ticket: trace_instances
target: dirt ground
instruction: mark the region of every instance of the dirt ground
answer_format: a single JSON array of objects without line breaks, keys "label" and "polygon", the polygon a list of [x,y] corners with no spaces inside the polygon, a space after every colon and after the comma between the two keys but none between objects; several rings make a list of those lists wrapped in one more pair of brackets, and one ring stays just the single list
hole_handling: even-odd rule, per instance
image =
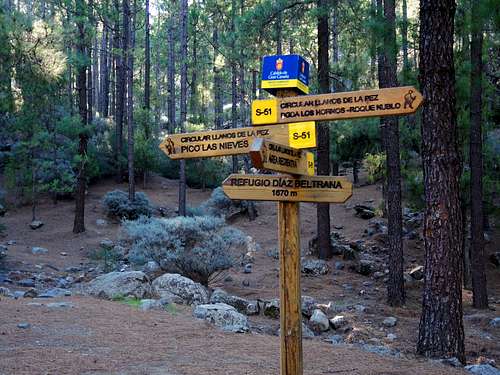
[{"label": "dirt ground", "polygon": [[[280,321],[259,316],[251,318],[252,334],[226,334],[193,318],[189,307],[178,306],[175,311],[141,311],[118,302],[109,302],[86,297],[74,296],[61,299],[74,303],[74,307],[66,309],[51,309],[44,305],[55,300],[0,298],[0,374],[277,374],[279,367],[279,339],[276,334]],[[347,338],[348,343],[363,340],[400,351],[404,359],[372,354],[354,347],[336,346],[324,341],[325,336],[304,341],[305,374],[457,374],[462,372],[436,363],[422,360],[414,356],[420,311],[420,286],[409,288],[407,305],[402,308],[390,308],[385,303],[385,286],[382,280],[362,276],[347,269],[335,270],[334,262],[341,259],[335,256],[329,263],[331,271],[327,275],[316,277],[302,277],[302,294],[314,297],[320,304],[331,301],[340,306],[362,304],[368,308],[365,313],[344,312],[353,329]],[[36,231],[30,229],[31,207],[11,209],[1,221],[7,226],[6,236],[0,242],[17,241],[8,247],[8,258],[0,275],[18,270],[18,278],[30,273],[40,273],[54,278],[67,275],[66,267],[89,266],[95,263],[89,256],[103,238],[117,240],[120,236],[118,223],[110,223],[103,227],[96,224],[96,219],[106,219],[100,201],[105,193],[116,188],[126,190],[126,185],[118,185],[111,181],[103,181],[90,187],[87,198],[86,233],[76,235],[72,233],[74,201],[63,201],[55,205],[47,199],[38,206],[38,215],[45,225]],[[228,271],[232,281],[223,281],[210,287],[221,287],[228,292],[250,299],[278,298],[278,261],[266,254],[277,246],[276,203],[266,202],[257,204],[259,216],[253,223],[241,217],[232,224],[254,238],[263,249],[256,256],[252,274],[244,274],[241,266]],[[488,262],[487,269],[491,310],[481,311],[471,309],[471,292],[464,291],[464,321],[466,329],[466,350],[469,363],[473,363],[481,356],[500,362],[500,332],[488,326],[489,319],[499,315],[500,302],[500,271]],[[352,240],[360,239],[369,222],[354,216],[352,206],[356,203],[368,203],[377,206],[381,196],[379,186],[371,185],[355,188],[353,197],[346,204],[332,205],[332,229]],[[176,208],[178,182],[155,177],[144,191],[155,204],[173,212]],[[302,203],[301,208],[301,242],[304,250],[315,232],[316,213],[314,204]],[[423,264],[423,244],[418,241],[405,241],[405,269]],[[210,196],[210,191],[188,189],[188,204],[195,207]],[[486,252],[498,251],[500,233],[496,228]],[[387,316],[398,317],[398,325],[393,328],[383,328],[381,322]],[[49,254],[35,256],[30,252],[33,245],[49,248]],[[30,322],[31,329],[20,329],[15,326],[21,322]],[[15,290],[23,289],[0,280],[0,285]],[[394,343],[386,340],[387,332],[398,336]]]}]

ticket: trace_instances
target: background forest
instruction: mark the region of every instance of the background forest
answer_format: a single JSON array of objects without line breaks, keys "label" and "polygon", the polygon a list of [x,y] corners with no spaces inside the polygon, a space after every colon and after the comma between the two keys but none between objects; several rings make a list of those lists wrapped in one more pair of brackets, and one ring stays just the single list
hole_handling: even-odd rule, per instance
[{"label": "background forest", "polygon": [[[0,15],[0,165],[4,190],[0,190],[0,202],[16,206],[31,205],[33,223],[39,217],[37,206],[42,197],[76,200],[73,233],[85,232],[85,202],[88,186],[106,177],[129,185],[127,198],[115,192],[106,197],[128,202],[118,210],[133,212],[127,219],[136,219],[145,195],[136,194],[136,183],[146,187],[154,175],[179,180],[178,215],[196,217],[196,209],[186,199],[186,188],[215,188],[232,172],[251,169],[248,157],[239,157],[172,161],[158,147],[166,134],[249,126],[251,100],[270,96],[260,88],[261,56],[277,54],[300,54],[311,63],[310,93],[324,93],[412,85],[422,90],[427,107],[413,115],[400,118],[346,120],[318,125],[317,174],[336,174],[350,172],[356,185],[361,168],[367,173],[368,183],[382,183],[384,200],[376,213],[388,219],[388,305],[404,306],[402,206],[425,212],[426,219],[442,207],[433,207],[433,198],[455,214],[441,226],[425,221],[425,244],[427,273],[418,352],[429,356],[452,354],[464,363],[461,282],[474,291],[473,307],[488,308],[484,260],[484,232],[500,214],[500,42],[499,37],[500,9],[496,0],[463,0],[438,2],[403,0],[191,0],[1,0]],[[331,259],[329,207],[319,204],[317,210],[318,258]],[[432,327],[432,308],[443,301],[441,320],[447,321],[446,312],[458,319],[446,327]],[[450,29],[428,21],[457,5]],[[439,271],[454,269],[446,274],[449,282],[430,280],[433,264]],[[452,41],[434,39],[442,30],[453,30]],[[135,225],[144,225],[137,233],[144,234],[153,224],[143,217]],[[204,223],[207,230],[220,231],[226,222]],[[428,255],[435,249],[443,250],[437,260]],[[439,294],[452,288],[450,300]],[[452,337],[442,345],[437,337]],[[442,237],[432,239],[432,229]],[[471,246],[464,246],[471,232]],[[207,287],[208,275],[200,282]],[[221,237],[237,236],[232,232]]]}]

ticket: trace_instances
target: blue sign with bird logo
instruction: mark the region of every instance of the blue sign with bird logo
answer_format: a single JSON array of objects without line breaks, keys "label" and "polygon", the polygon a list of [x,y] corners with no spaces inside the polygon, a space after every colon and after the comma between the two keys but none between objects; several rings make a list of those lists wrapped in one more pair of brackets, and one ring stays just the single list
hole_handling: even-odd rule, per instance
[{"label": "blue sign with bird logo", "polygon": [[309,94],[309,89],[308,85],[309,77],[309,64],[301,55],[274,55],[272,56],[266,56],[263,58],[262,69],[262,83],[261,87],[275,96],[277,89],[291,89],[301,94]]}]

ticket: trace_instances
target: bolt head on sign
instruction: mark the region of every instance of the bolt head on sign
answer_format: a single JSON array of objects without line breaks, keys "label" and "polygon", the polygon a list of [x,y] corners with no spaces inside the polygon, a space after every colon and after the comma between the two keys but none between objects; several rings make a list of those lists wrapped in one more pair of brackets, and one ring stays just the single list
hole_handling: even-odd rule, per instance
[{"label": "bolt head on sign", "polygon": [[299,55],[275,55],[271,56],[266,56],[263,58],[262,69],[262,82],[261,87],[274,96],[279,89],[290,89],[297,92],[299,94],[306,94],[310,91],[308,86],[309,78],[309,64],[304,58]]}]

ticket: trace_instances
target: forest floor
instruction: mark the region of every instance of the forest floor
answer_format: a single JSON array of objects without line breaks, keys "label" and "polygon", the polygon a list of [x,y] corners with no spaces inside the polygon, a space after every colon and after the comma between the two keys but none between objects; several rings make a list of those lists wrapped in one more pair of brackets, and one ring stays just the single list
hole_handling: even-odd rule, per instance
[{"label": "forest floor", "polygon": [[[0,374],[277,374],[279,367],[279,320],[260,316],[250,317],[252,333],[246,334],[225,333],[212,326],[193,318],[190,307],[177,305],[167,311],[143,311],[122,303],[76,295],[47,300],[21,298],[16,300],[0,296]],[[336,271],[335,262],[342,259],[335,257],[329,262],[330,272],[324,276],[302,277],[302,294],[314,297],[320,303],[334,302],[337,306],[361,304],[367,308],[362,315],[350,310],[343,312],[352,328],[343,345],[332,345],[325,334],[304,341],[304,374],[460,374],[464,371],[414,356],[420,311],[421,282],[407,289],[408,299],[404,308],[390,308],[385,303],[385,285],[382,279],[363,276],[346,268]],[[54,205],[49,199],[41,201],[37,209],[44,226],[36,230],[30,230],[31,207],[23,207],[10,210],[2,220],[7,228],[5,237],[0,242],[8,245],[8,257],[0,272],[0,285],[16,291],[24,289],[4,279],[20,279],[34,273],[42,273],[51,279],[67,275],[66,269],[70,267],[89,268],[97,263],[90,256],[104,238],[119,240],[119,224],[111,222],[104,226],[97,225],[97,219],[106,219],[100,202],[105,193],[118,188],[126,191],[126,185],[107,180],[92,185],[87,196],[86,233],[76,235],[72,233],[74,201],[61,201]],[[247,275],[240,266],[228,271],[231,277],[211,287],[220,287],[232,294],[251,299],[279,298],[278,261],[267,253],[277,247],[276,203],[257,203],[259,215],[253,223],[243,217],[237,218],[232,224],[254,238],[263,250],[256,254],[252,272]],[[487,312],[471,309],[471,292],[463,291],[467,360],[473,364],[482,356],[500,363],[500,330],[489,326],[488,322],[500,313],[500,270],[487,262],[487,272],[491,308]],[[352,240],[364,239],[363,234],[369,222],[354,216],[353,204],[368,202],[376,207],[381,199],[380,186],[368,185],[355,188],[353,197],[345,204],[331,205],[332,229]],[[177,181],[154,177],[144,191],[155,204],[173,212],[177,205]],[[314,204],[301,204],[301,247],[306,250],[316,228],[316,212]],[[424,250],[421,240],[405,241],[405,270],[423,264]],[[348,345],[360,341],[388,347],[395,355],[382,355],[371,353],[359,345]],[[209,198],[211,192],[188,188],[188,205],[195,206]],[[498,251],[500,231],[495,227],[486,253]],[[397,317],[397,326],[390,328],[383,327],[382,321],[389,316]],[[48,254],[34,256],[30,250],[34,245],[49,249]],[[68,308],[51,308],[46,304],[59,301],[71,302]],[[30,329],[19,329],[16,324],[28,321]],[[397,335],[394,341],[387,340],[388,332]]]}]

